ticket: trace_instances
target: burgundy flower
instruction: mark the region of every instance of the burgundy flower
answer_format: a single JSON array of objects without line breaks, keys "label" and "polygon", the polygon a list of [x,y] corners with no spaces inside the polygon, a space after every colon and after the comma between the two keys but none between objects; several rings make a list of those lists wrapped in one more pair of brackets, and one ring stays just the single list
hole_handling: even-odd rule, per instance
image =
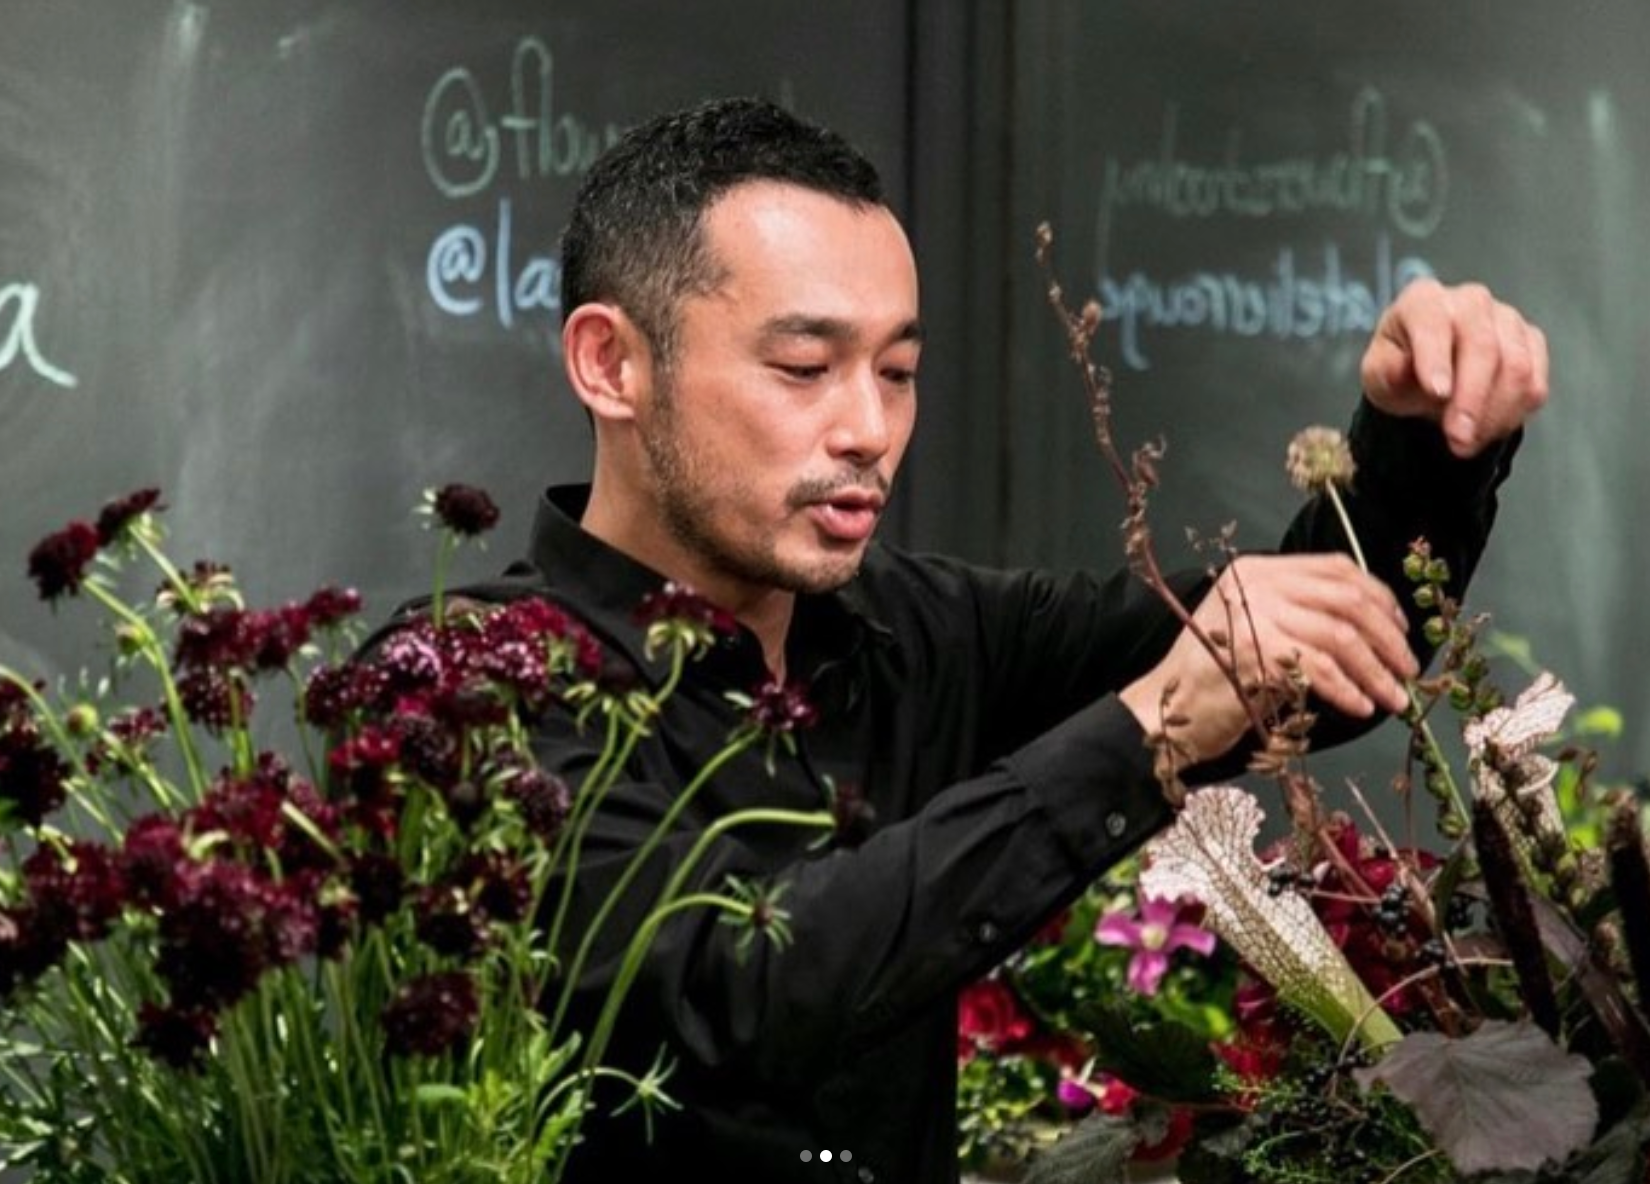
[{"label": "burgundy flower", "polygon": [[523,864],[495,850],[466,856],[450,876],[450,882],[470,897],[488,920],[508,924],[519,921],[527,915],[532,905],[532,885],[527,869]]},{"label": "burgundy flower", "polygon": [[137,819],[127,829],[121,849],[121,866],[133,903],[151,906],[164,906],[172,900],[175,881],[179,867],[185,860],[185,855],[182,829],[174,819],[160,814],[150,814]]},{"label": "burgundy flower", "polygon": [[334,628],[350,617],[360,612],[363,602],[361,594],[355,588],[340,588],[329,585],[314,591],[305,603],[304,608],[312,626],[319,629]]},{"label": "burgundy flower", "polygon": [[177,678],[177,688],[187,716],[193,721],[214,732],[222,732],[247,722],[256,704],[256,697],[243,676],[203,667],[185,671]]},{"label": "burgundy flower", "polygon": [[135,1044],[147,1052],[156,1060],[180,1070],[198,1069],[217,1032],[217,1017],[211,1009],[199,1007],[163,1007],[147,1001],[140,1009]]},{"label": "burgundy flower", "polygon": [[275,847],[283,827],[282,806],[286,796],[284,770],[264,768],[244,777],[224,773],[209,787],[200,804],[190,812],[191,829],[196,832],[222,831],[235,843],[252,850],[269,849]]},{"label": "burgundy flower", "polygon": [[145,488],[106,503],[101,510],[96,523],[96,531],[101,545],[108,545],[121,537],[133,521],[140,516],[153,510],[163,509],[159,502],[160,492],[154,488]]},{"label": "burgundy flower", "polygon": [[556,839],[571,809],[571,793],[565,781],[539,768],[527,768],[512,776],[505,784],[504,794],[518,805],[527,828],[539,841],[548,845]]},{"label": "burgundy flower", "polygon": [[335,666],[320,666],[311,673],[304,692],[303,711],[306,722],[321,730],[334,730],[344,725],[357,712],[374,703],[387,690],[388,680],[384,673],[375,666],[356,662],[348,662]]},{"label": "burgundy flower", "polygon": [[62,530],[44,538],[30,551],[28,558],[28,575],[36,583],[41,599],[52,602],[65,593],[76,594],[85,578],[86,570],[97,553],[100,540],[97,528],[88,522],[75,520]]},{"label": "burgundy flower", "polygon": [[398,695],[409,695],[426,691],[438,685],[444,673],[445,665],[439,647],[421,627],[410,627],[400,631],[385,641],[375,655],[375,665],[383,673],[391,690]]},{"label": "burgundy flower", "polygon": [[66,941],[96,941],[106,937],[125,904],[126,886],[117,856],[105,847],[88,841],[74,841],[65,852],[53,845],[41,844],[23,863],[21,869],[36,927],[58,934]]},{"label": "burgundy flower", "polygon": [[0,1001],[7,1000],[15,990],[35,981],[60,961],[68,949],[68,938],[60,932],[48,933],[38,921],[32,908],[25,907],[0,908]]},{"label": "burgundy flower", "polygon": [[437,721],[426,716],[404,712],[397,715],[393,722],[394,732],[400,744],[404,767],[428,783],[439,788],[454,785],[462,774],[462,751],[456,736]]},{"label": "burgundy flower", "polygon": [[424,889],[419,895],[415,931],[419,939],[438,953],[461,960],[471,959],[485,948],[490,938],[490,929],[487,917],[466,892],[454,885],[444,884]]},{"label": "burgundy flower", "polygon": [[270,962],[271,943],[268,932],[270,901],[267,885],[248,867],[233,862],[218,860],[180,865],[174,884],[174,903],[160,917],[160,948],[155,968],[168,985],[175,1005],[219,1008],[229,1006],[251,991]]},{"label": "burgundy flower", "polygon": [[41,826],[45,816],[61,806],[66,796],[65,782],[72,770],[53,748],[44,742],[33,722],[24,720],[0,733],[0,810],[8,808],[15,817],[31,827]]},{"label": "burgundy flower", "polygon": [[477,1016],[479,1006],[474,979],[468,973],[452,971],[425,975],[408,982],[398,989],[382,1014],[387,1051],[398,1056],[435,1056],[458,1046],[469,1036]]},{"label": "burgundy flower", "polygon": [[769,736],[792,732],[812,726],[817,721],[818,711],[806,698],[806,685],[800,682],[785,682],[771,677],[754,693],[747,718],[760,731]]},{"label": "burgundy flower", "polygon": [[501,512],[487,493],[476,487],[456,483],[447,485],[436,491],[433,497],[433,508],[437,517],[446,528],[458,535],[475,536],[485,533],[497,523]]},{"label": "burgundy flower", "polygon": [[112,764],[115,768],[129,771],[140,764],[150,741],[165,732],[167,725],[165,715],[154,707],[144,706],[127,709],[108,721],[107,730],[114,742],[99,740],[87,754],[87,768],[96,775],[106,764]]},{"label": "burgundy flower", "polygon": [[360,919],[365,926],[379,924],[399,908],[403,899],[405,874],[400,862],[387,854],[366,852],[353,856],[349,872],[349,882],[358,903]]},{"label": "burgundy flower", "polygon": [[733,616],[684,584],[668,580],[660,589],[645,595],[636,614],[637,622],[645,626],[663,622],[701,627],[713,634],[732,635],[737,631],[737,622]]}]

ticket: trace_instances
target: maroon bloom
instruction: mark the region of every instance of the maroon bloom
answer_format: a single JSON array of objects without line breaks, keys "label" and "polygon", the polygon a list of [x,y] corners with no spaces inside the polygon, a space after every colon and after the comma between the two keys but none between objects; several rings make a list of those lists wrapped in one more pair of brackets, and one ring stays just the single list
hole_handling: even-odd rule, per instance
[{"label": "maroon bloom", "polygon": [[329,585],[315,591],[304,604],[304,609],[313,627],[320,629],[334,628],[348,618],[360,612],[363,602],[360,592],[353,588],[340,588]]},{"label": "maroon bloom", "polygon": [[72,595],[78,592],[90,564],[99,549],[100,538],[97,528],[87,521],[75,520],[62,530],[44,538],[30,551],[28,558],[28,575],[36,583],[41,599],[52,602],[65,593]]},{"label": "maroon bloom", "polygon": [[565,781],[554,775],[535,767],[525,769],[511,777],[505,785],[504,795],[515,802],[529,831],[542,843],[549,844],[558,836],[571,808],[571,793]]},{"label": "maroon bloom", "polygon": [[792,732],[811,726],[817,721],[818,712],[806,697],[806,685],[800,682],[785,682],[775,678],[770,678],[754,693],[748,715],[749,722],[769,736]]},{"label": "maroon bloom", "polygon": [[469,1036],[477,1016],[479,1005],[474,981],[468,973],[454,971],[424,975],[401,986],[382,1012],[387,1051],[398,1056],[436,1056],[457,1046]]},{"label": "maroon bloom", "polygon": [[419,939],[438,953],[461,961],[473,958],[485,948],[490,938],[490,928],[487,916],[466,891],[452,883],[424,889],[419,893],[415,931]]},{"label": "maroon bloom", "polygon": [[211,1009],[198,1007],[165,1007],[149,1002],[142,1005],[138,1019],[138,1032],[134,1043],[160,1062],[179,1070],[199,1069],[217,1031],[217,1017]]},{"label": "maroon bloom", "polygon": [[457,483],[446,485],[435,492],[432,505],[436,516],[447,529],[461,536],[477,536],[491,529],[498,521],[501,512],[487,493],[476,487]]},{"label": "maroon bloom", "polygon": [[160,493],[155,487],[135,491],[105,504],[100,512],[96,524],[96,529],[101,545],[107,545],[121,538],[133,521],[145,513],[164,508],[159,503]]},{"label": "maroon bloom", "polygon": [[117,857],[109,849],[88,841],[71,842],[66,852],[52,845],[40,845],[22,864],[23,879],[29,895],[34,925],[67,941],[97,941],[107,936],[126,899],[126,883]]},{"label": "maroon bloom", "polygon": [[174,819],[161,814],[150,814],[136,820],[128,828],[122,844],[121,864],[131,900],[136,904],[159,907],[171,902],[178,869],[185,861],[182,829]]},{"label": "maroon bloom", "polygon": [[713,634],[732,635],[737,631],[737,622],[733,616],[684,584],[668,580],[659,590],[649,593],[643,598],[636,615],[638,622],[644,626],[664,622],[706,628]]},{"label": "maroon bloom", "polygon": [[66,796],[66,780],[72,770],[53,747],[44,742],[32,720],[24,720],[0,733],[0,813],[8,809],[18,819],[32,827],[40,826],[45,816],[61,806]]}]

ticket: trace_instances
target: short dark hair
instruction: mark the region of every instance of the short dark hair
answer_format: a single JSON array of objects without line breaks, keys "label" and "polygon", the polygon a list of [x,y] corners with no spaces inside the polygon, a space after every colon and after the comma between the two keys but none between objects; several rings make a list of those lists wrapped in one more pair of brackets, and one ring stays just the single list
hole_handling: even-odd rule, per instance
[{"label": "short dark hair", "polygon": [[622,307],[647,338],[661,366],[669,367],[674,353],[678,303],[686,294],[713,290],[720,277],[702,238],[702,215],[724,192],[744,182],[769,180],[801,186],[858,205],[883,205],[882,183],[874,166],[841,135],[801,119],[770,101],[730,97],[660,116],[627,131],[595,164],[580,185],[560,244],[562,317],[583,304],[604,300]]}]

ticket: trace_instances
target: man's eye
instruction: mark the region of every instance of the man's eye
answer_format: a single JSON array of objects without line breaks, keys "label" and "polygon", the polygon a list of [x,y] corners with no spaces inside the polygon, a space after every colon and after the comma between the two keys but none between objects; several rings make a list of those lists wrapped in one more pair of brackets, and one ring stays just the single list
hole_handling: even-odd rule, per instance
[{"label": "man's eye", "polygon": [[775,368],[788,377],[799,380],[811,380],[820,377],[826,373],[827,367],[821,364],[790,364],[776,363]]}]

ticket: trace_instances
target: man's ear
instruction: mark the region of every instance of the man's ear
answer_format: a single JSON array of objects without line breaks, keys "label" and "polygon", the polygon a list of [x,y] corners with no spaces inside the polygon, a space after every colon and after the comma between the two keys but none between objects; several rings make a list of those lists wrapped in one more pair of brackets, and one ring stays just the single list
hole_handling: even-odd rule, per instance
[{"label": "man's ear", "polygon": [[575,394],[597,420],[631,419],[634,415],[635,403],[651,372],[652,360],[649,344],[633,321],[615,304],[591,303],[579,306],[567,317],[562,332],[564,367]]}]

